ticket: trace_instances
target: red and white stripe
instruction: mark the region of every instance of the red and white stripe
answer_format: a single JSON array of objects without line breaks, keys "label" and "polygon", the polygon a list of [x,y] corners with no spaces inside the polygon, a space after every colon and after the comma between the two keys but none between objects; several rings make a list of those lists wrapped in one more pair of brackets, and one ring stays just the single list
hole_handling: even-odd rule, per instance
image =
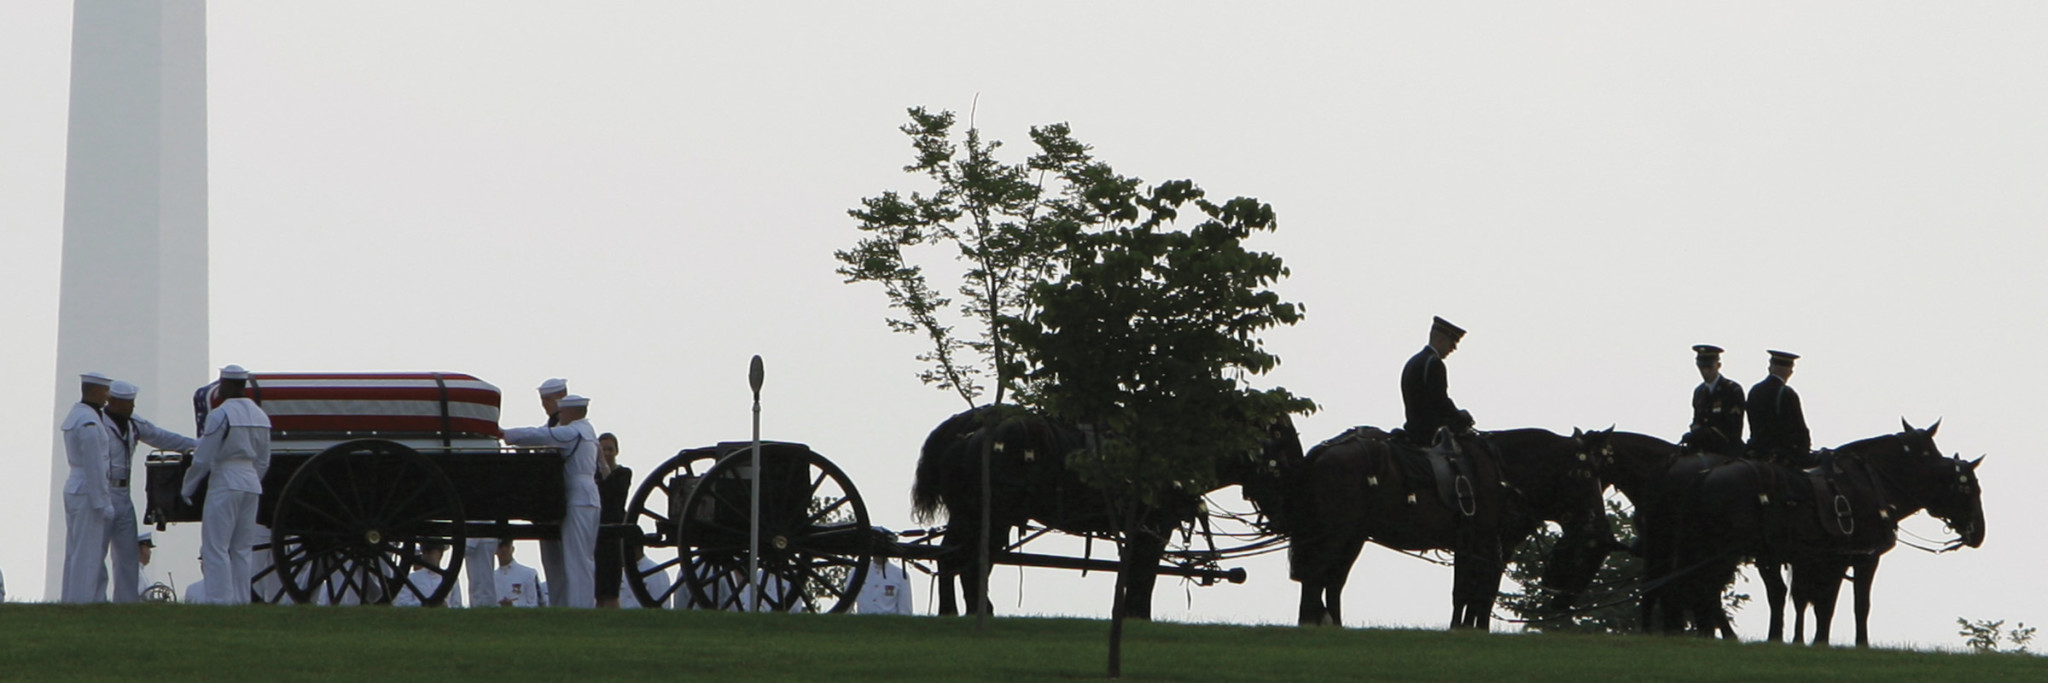
[{"label": "red and white stripe", "polygon": [[[498,388],[473,376],[456,373],[252,373],[247,393],[269,415],[275,432],[335,432],[432,433],[474,434],[495,438],[502,435],[498,425],[501,395]],[[216,392],[209,401],[216,407],[222,402]]]}]

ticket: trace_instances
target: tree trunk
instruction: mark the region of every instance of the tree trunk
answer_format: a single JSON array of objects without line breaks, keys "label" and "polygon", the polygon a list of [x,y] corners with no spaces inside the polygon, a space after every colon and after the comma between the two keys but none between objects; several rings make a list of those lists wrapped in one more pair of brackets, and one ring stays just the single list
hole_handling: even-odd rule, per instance
[{"label": "tree trunk", "polygon": [[1108,665],[1107,677],[1111,679],[1119,679],[1121,675],[1121,651],[1127,588],[1124,572],[1119,571],[1114,594],[1109,644]]}]

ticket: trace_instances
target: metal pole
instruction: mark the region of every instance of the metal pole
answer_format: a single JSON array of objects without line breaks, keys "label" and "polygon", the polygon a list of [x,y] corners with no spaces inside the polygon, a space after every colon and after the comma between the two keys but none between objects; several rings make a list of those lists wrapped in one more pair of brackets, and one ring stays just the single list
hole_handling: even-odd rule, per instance
[{"label": "metal pole", "polygon": [[762,480],[760,454],[760,416],[761,410],[760,393],[764,377],[763,360],[758,354],[751,359],[749,374],[749,382],[753,395],[753,419],[750,474],[752,479],[748,584],[752,596],[749,611],[758,612],[762,596],[762,587],[759,582],[760,504]]},{"label": "metal pole", "polygon": [[990,468],[994,428],[995,410],[992,406],[985,421],[980,457],[981,491],[980,538],[977,566],[977,595],[970,598],[977,601],[974,607],[976,615],[976,630],[985,630],[988,622],[989,588],[987,581],[990,575],[990,554],[992,526],[992,488]]}]

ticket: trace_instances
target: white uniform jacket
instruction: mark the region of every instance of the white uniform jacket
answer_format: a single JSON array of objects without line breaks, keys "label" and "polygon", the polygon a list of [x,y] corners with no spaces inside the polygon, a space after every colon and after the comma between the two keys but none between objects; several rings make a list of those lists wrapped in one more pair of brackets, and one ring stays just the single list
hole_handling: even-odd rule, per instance
[{"label": "white uniform jacket", "polygon": [[493,571],[500,601],[510,600],[510,607],[531,607],[544,606],[537,569],[515,562],[499,567]]},{"label": "white uniform jacket", "polygon": [[189,498],[197,493],[200,482],[210,480],[208,490],[238,491],[258,494],[262,492],[261,480],[270,463],[270,419],[253,401],[244,397],[231,399],[209,414],[197,442],[196,452],[182,488],[182,495]]},{"label": "white uniform jacket", "polygon": [[578,420],[569,424],[550,427],[515,428],[504,430],[503,441],[510,445],[536,447],[556,447],[564,454],[564,482],[567,506],[572,507],[599,507],[600,501],[595,475],[598,458],[598,438],[593,426],[586,420]]},{"label": "white uniform jacket", "polygon": [[129,428],[125,433],[113,425],[113,420],[109,419],[109,430],[112,435],[108,468],[110,480],[130,480],[132,471],[133,453],[138,443],[145,443],[159,449],[174,451],[189,451],[197,448],[196,440],[161,428],[143,418],[131,416],[128,420]]},{"label": "white uniform jacket", "polygon": [[900,614],[907,615],[912,613],[912,596],[909,578],[903,569],[885,561],[871,564],[856,602],[855,611],[860,614]]},{"label": "white uniform jacket", "polygon": [[[654,571],[657,564],[653,559],[642,556],[637,562],[638,571],[647,573],[644,584],[651,595],[658,596],[669,592],[673,584],[667,571]],[[632,589],[632,576],[622,575],[620,594],[620,608],[638,608],[642,607],[638,598]],[[670,606],[666,603],[663,607]]]},{"label": "white uniform jacket", "polygon": [[[439,588],[442,577],[439,573],[425,568],[410,573],[407,580],[421,593],[430,594]],[[391,604],[395,607],[417,607],[423,604],[420,597],[411,589],[398,586],[396,595]],[[444,607],[459,608],[465,607],[461,590],[450,590],[444,601]]]},{"label": "white uniform jacket", "polygon": [[108,477],[108,457],[110,452],[111,430],[106,425],[107,420],[98,409],[81,402],[74,404],[61,426],[69,470],[64,493],[70,495],[84,495],[91,508],[108,517],[112,516],[113,506]]}]

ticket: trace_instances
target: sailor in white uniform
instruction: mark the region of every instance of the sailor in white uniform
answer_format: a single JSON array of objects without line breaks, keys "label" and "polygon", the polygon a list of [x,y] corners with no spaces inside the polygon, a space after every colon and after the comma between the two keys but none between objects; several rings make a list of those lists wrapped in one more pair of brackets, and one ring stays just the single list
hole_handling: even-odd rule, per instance
[{"label": "sailor in white uniform", "polygon": [[[645,555],[644,549],[639,543],[630,543],[626,545],[637,555],[636,565],[639,573],[645,575],[644,584],[650,596],[661,596],[668,593],[674,584],[666,570],[656,570],[657,563]],[[622,575],[620,594],[621,598],[621,608],[638,608],[642,607],[637,595],[632,589],[632,578],[630,574]],[[672,598],[661,605],[665,608],[674,605]]]},{"label": "sailor in white uniform", "polygon": [[107,537],[111,542],[111,559],[112,603],[132,603],[140,601],[139,543],[126,543],[126,539],[137,539],[137,522],[131,490],[133,454],[138,442],[165,450],[189,452],[197,446],[194,439],[160,428],[147,420],[133,415],[138,386],[124,381],[117,381],[112,384],[104,411],[110,431],[108,478],[112,501],[116,509],[107,529]]},{"label": "sailor in white uniform", "polygon": [[[855,612],[861,614],[911,614],[913,605],[910,581],[904,569],[890,565],[887,557],[876,555],[872,559],[855,605]],[[881,532],[889,535],[893,541],[895,534],[886,529],[876,528]]]},{"label": "sailor in white uniform", "polygon": [[586,419],[589,398],[569,394],[559,400],[554,426],[506,429],[503,438],[508,445],[557,448],[564,456],[563,473],[567,512],[561,526],[561,540],[541,540],[544,569],[551,584],[549,604],[579,608],[595,608],[595,550],[600,502],[595,477],[598,447],[597,433]]},{"label": "sailor in white uniform", "polygon": [[150,568],[154,546],[153,531],[144,530],[137,539],[137,555],[139,564],[138,579],[138,594],[142,600],[151,600],[151,588],[158,588],[156,602],[175,601],[176,589],[165,580],[159,579],[155,571]]},{"label": "sailor in white uniform", "polygon": [[106,602],[107,597],[106,557],[108,549],[107,529],[118,511],[107,476],[111,434],[103,411],[114,380],[95,372],[81,375],[81,401],[73,406],[60,426],[69,468],[69,474],[63,491],[66,525],[66,545],[60,589],[60,601],[68,603]]},{"label": "sailor in white uniform", "polygon": [[207,415],[194,456],[181,490],[188,504],[202,482],[207,483],[207,495],[202,514],[202,573],[207,582],[208,604],[248,604],[252,577],[251,550],[256,540],[256,515],[263,477],[270,463],[270,420],[256,403],[242,395],[250,373],[236,364],[221,369],[218,392],[226,401]]},{"label": "sailor in white uniform", "polygon": [[[493,565],[500,539],[472,537],[466,541],[465,567],[464,572],[468,582],[469,604],[475,606],[487,606],[500,604],[500,596],[497,591]],[[556,403],[568,392],[566,379],[550,378],[537,387],[540,400],[552,426]]]},{"label": "sailor in white uniform", "polygon": [[536,607],[545,605],[537,572],[534,568],[517,562],[514,558],[514,546],[511,539],[500,539],[497,554],[499,566],[494,573],[497,594],[501,596],[498,605],[512,607]]},{"label": "sailor in white uniform", "polygon": [[[441,543],[429,543],[421,549],[421,558],[425,565],[408,575],[407,581],[413,588],[399,587],[391,605],[395,607],[417,607],[422,605],[422,595],[429,596],[439,588],[443,575],[432,568],[440,566],[448,546]],[[462,591],[450,590],[441,606],[460,608],[464,606]]]}]

